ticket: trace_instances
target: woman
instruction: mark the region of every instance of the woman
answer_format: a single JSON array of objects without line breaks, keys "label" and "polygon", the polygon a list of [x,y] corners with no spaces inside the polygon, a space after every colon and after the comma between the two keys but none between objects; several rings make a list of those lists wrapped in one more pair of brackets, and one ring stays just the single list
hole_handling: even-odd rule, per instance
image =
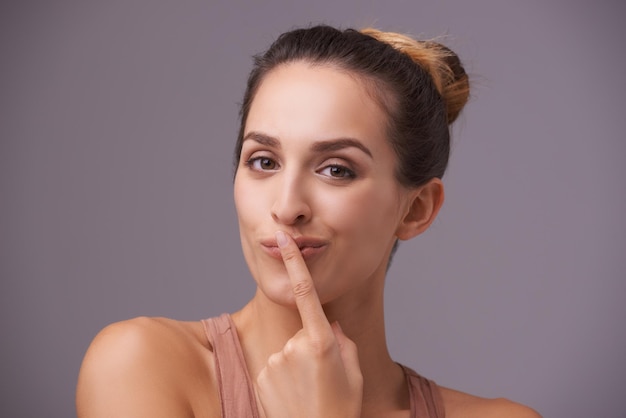
[{"label": "woman", "polygon": [[258,290],[250,302],[236,313],[195,323],[153,318],[139,318],[106,327],[95,339],[84,358],[77,389],[78,416],[155,417],[444,417],[537,417],[533,410],[506,400],[486,400],[439,386],[391,360],[386,345],[383,315],[383,292],[386,270],[398,240],[409,240],[430,227],[445,198],[442,181],[449,154],[449,129],[470,95],[468,79],[455,53],[437,43],[416,41],[400,35],[372,30],[342,31],[322,26],[286,32],[255,63],[244,98],[240,131],[237,143],[234,191],[243,251]]}]

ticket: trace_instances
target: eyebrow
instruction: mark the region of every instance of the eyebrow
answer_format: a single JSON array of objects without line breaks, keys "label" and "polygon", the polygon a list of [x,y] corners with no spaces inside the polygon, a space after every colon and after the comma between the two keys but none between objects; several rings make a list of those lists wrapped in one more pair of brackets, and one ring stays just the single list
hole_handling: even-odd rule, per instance
[{"label": "eyebrow", "polygon": [[316,142],[312,147],[312,150],[318,152],[330,152],[352,147],[358,148],[366,154],[371,158],[373,158],[371,151],[364,145],[359,141],[355,139],[351,138],[340,138],[336,139]]},{"label": "eyebrow", "polygon": [[275,138],[259,132],[251,131],[244,136],[242,143],[248,140],[253,140],[263,145],[269,146],[271,147],[280,149],[281,147],[280,142]]},{"label": "eyebrow", "polygon": [[[335,139],[315,142],[311,148],[314,152],[330,152],[352,147],[360,149],[371,158],[374,158],[370,150],[358,140],[351,138],[339,138]],[[243,141],[252,140],[261,144],[275,148],[280,149],[281,147],[280,141],[273,137],[256,131],[251,131],[244,136]]]}]

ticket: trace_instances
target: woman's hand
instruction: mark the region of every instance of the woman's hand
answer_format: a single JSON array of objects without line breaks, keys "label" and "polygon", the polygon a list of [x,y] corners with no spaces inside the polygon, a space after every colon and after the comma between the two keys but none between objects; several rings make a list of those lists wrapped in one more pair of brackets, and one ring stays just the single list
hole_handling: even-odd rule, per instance
[{"label": "woman's hand", "polygon": [[309,272],[298,247],[293,240],[280,230],[276,236],[287,272],[290,278],[297,306],[303,326],[285,345],[281,351],[270,356],[266,365],[257,376],[257,394],[266,418],[292,417],[347,418],[360,416],[362,397],[362,375],[360,369],[356,345],[344,335],[338,323],[330,324],[326,318]]}]

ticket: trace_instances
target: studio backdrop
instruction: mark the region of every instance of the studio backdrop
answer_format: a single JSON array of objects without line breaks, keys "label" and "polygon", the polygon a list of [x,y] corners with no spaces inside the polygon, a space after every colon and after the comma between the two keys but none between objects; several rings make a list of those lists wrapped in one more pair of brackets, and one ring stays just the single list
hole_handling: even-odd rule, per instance
[{"label": "studio backdrop", "polygon": [[0,417],[73,417],[74,393],[80,362],[93,336],[108,323],[143,315],[195,320],[238,310],[253,294],[254,286],[241,252],[232,192],[232,154],[238,128],[238,111],[252,59],[286,29],[320,23],[359,28],[370,26],[426,38],[438,37],[458,52],[472,78],[472,97],[453,131],[453,151],[445,182],[447,199],[438,219],[424,235],[401,245],[389,272],[386,290],[386,319],[390,349],[394,358],[441,384],[484,397],[506,397],[528,405],[552,418],[625,417],[620,401],[626,391],[626,303],[626,230],[624,102],[624,4],[617,1],[426,0],[422,1],[155,1],[9,1],[0,4],[0,397]]}]

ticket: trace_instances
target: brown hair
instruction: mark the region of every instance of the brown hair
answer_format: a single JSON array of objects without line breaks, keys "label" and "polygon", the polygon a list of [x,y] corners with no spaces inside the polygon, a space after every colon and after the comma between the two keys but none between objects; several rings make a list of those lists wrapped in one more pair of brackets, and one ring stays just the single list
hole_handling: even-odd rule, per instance
[{"label": "brown hair", "polygon": [[308,62],[318,65],[331,65],[351,72],[361,77],[388,115],[388,136],[398,158],[397,178],[404,186],[419,186],[434,177],[442,178],[448,162],[450,147],[449,124],[456,119],[469,97],[469,80],[456,54],[446,47],[433,41],[417,41],[404,35],[370,29],[359,31],[348,29],[343,31],[327,26],[317,26],[305,29],[298,29],[284,33],[274,42],[266,52],[255,57],[241,108],[241,124],[235,150],[235,165],[239,163],[246,120],[255,94],[264,78],[270,71],[280,65],[298,61]]}]

